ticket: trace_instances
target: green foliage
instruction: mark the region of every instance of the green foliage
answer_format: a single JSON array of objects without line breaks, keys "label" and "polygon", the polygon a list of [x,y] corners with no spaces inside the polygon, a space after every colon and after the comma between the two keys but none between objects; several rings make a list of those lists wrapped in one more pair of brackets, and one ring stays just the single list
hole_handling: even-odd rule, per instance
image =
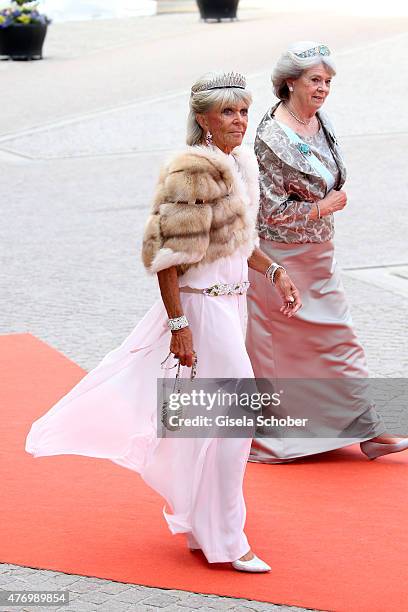
[{"label": "green foliage", "polygon": [[34,0],[14,0],[15,3],[24,10],[31,10],[33,9],[33,5],[37,5],[38,3],[38,1]]}]

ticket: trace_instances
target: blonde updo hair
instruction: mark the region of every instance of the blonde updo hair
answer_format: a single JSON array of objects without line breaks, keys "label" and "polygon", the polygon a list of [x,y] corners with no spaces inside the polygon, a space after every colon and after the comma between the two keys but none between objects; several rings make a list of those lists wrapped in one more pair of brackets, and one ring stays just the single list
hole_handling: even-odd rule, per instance
[{"label": "blonde updo hair", "polygon": [[[248,90],[237,88],[222,88],[191,93],[189,105],[190,109],[187,122],[187,134],[186,141],[188,145],[196,145],[202,143],[205,138],[205,133],[197,121],[196,114],[203,114],[215,108],[222,110],[229,105],[243,102],[249,106],[252,102],[252,95]],[[203,75],[193,84],[192,89],[198,88],[208,82],[222,76],[224,72],[209,72]]]},{"label": "blonde updo hair", "polygon": [[322,44],[314,41],[301,41],[291,44],[285,52],[281,55],[276,64],[272,76],[273,89],[277,98],[281,100],[289,100],[289,91],[287,83],[288,79],[296,80],[302,75],[303,71],[317,65],[322,63],[333,77],[336,73],[335,65],[331,55],[327,56],[318,54],[310,57],[302,58],[295,55],[295,53],[301,53],[318,46]]}]

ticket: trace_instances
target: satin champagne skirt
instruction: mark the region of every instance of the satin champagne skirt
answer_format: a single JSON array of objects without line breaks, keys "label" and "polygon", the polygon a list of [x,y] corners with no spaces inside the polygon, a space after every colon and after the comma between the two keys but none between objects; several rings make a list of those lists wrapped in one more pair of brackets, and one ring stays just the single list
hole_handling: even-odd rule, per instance
[{"label": "satin champagne skirt", "polygon": [[[261,240],[261,249],[273,260],[284,266],[300,292],[303,306],[294,317],[288,320],[278,311],[282,304],[280,296],[263,275],[251,270],[249,276],[251,286],[248,295],[247,347],[256,378],[279,379],[304,379],[303,395],[305,399],[303,412],[299,401],[296,405],[301,407],[299,414],[313,422],[314,433],[309,437],[298,438],[281,435],[276,430],[270,431],[270,438],[264,431],[258,432],[251,449],[250,461],[270,463],[289,461],[296,458],[339,448],[377,436],[385,432],[385,427],[374,406],[360,397],[356,399],[352,382],[349,378],[367,379],[368,373],[364,351],[355,334],[349,309],[334,254],[334,247],[331,241],[320,243],[290,244]],[[320,385],[317,379],[343,379],[343,384],[336,384],[336,398],[322,403],[322,388],[325,387],[327,397],[336,383]],[[320,435],[316,432],[324,432],[328,420],[330,434]],[[301,397],[302,383],[297,382],[297,393]]]},{"label": "satin champagne skirt", "polygon": [[[161,299],[150,310],[119,347],[111,352],[68,393],[33,424],[26,440],[26,450],[36,457],[63,454],[75,454],[108,459],[140,474],[144,481],[166,499],[168,507],[162,509],[171,533],[187,533],[188,542],[201,548],[209,562],[235,561],[250,549],[244,530],[246,511],[242,488],[245,469],[252,439],[204,438],[157,438],[157,379],[166,376],[160,365],[169,353],[170,335],[167,326],[168,317]],[[184,312],[189,321],[198,358],[197,377],[206,378],[230,377],[253,378],[253,372],[245,346],[246,295],[239,295],[211,297],[192,293],[181,293],[181,299]],[[231,257],[192,269],[179,279],[181,285],[204,288],[219,282],[229,283],[247,280],[247,261],[237,252]],[[183,374],[188,376],[189,369],[185,368]],[[175,370],[169,370],[168,375],[174,375]]]}]

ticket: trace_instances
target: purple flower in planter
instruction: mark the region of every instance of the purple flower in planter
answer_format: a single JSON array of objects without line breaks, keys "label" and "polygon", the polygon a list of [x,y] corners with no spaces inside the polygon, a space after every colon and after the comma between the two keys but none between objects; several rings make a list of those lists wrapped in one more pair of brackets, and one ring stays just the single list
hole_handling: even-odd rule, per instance
[{"label": "purple flower in planter", "polygon": [[9,10],[7,9],[3,9],[0,13],[0,28],[2,29],[7,27],[12,23],[13,19]]},{"label": "purple flower in planter", "polygon": [[22,25],[37,24],[47,25],[51,23],[51,20],[47,16],[42,14],[37,10],[36,5],[31,7],[27,6],[24,2],[20,2],[20,7],[16,8],[13,6],[0,10],[0,29],[3,29],[13,25],[17,25],[22,26]]}]

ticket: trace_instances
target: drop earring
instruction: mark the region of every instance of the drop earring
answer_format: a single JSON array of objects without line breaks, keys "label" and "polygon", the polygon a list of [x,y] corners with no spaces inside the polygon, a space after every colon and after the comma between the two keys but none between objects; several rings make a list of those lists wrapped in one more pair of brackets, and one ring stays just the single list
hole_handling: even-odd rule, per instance
[{"label": "drop earring", "polygon": [[290,92],[293,92],[294,90],[293,86],[289,85],[288,87]]},{"label": "drop earring", "polygon": [[206,135],[205,140],[207,146],[211,146],[213,143],[212,139],[212,135],[210,131],[207,131]]}]

